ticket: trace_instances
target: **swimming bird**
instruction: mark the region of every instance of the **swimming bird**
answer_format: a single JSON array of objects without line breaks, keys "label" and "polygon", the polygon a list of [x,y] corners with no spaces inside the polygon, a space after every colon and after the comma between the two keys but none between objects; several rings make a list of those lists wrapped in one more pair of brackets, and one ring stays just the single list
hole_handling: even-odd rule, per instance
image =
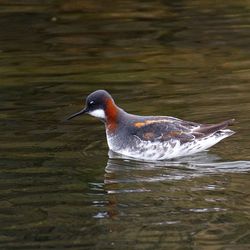
[{"label": "swimming bird", "polygon": [[207,149],[214,145],[223,139],[230,136],[236,132],[226,128],[234,123],[234,119],[227,120],[216,124],[202,124],[194,122],[186,121],[170,116],[141,116],[127,113],[116,105],[111,95],[106,90],[97,90],[89,95],[86,99],[85,108],[67,118],[69,120],[83,114],[88,114],[97,118],[104,122],[106,131],[106,136],[109,149],[119,154],[130,157],[145,160],[164,160],[193,154]]}]

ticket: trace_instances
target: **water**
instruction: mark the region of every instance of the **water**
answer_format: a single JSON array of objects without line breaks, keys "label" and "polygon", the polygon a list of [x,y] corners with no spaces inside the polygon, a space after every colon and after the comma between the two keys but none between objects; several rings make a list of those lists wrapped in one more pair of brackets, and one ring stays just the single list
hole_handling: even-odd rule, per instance
[{"label": "water", "polygon": [[[250,249],[250,202],[249,197],[250,147],[249,143],[250,77],[250,14],[250,5],[248,1],[183,1],[176,3],[172,1],[42,1],[19,0],[15,1],[1,1],[0,6],[0,76],[0,111],[0,249],[201,249]],[[232,118],[238,120],[233,129],[238,133],[220,143],[208,152],[168,162],[143,162],[120,158],[115,155],[108,154],[103,125],[91,117],[83,117],[65,123],[64,118],[81,109],[83,98],[93,90],[104,88],[110,91],[119,105],[129,112],[144,115],[169,115],[197,122],[217,122]]]}]

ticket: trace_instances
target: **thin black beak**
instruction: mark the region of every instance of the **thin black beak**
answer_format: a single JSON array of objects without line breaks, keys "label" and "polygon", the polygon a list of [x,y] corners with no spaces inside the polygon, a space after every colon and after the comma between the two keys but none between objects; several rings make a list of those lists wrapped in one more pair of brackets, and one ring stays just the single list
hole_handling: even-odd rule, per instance
[{"label": "thin black beak", "polygon": [[77,116],[81,115],[85,113],[87,113],[86,107],[85,109],[81,110],[81,111],[74,114],[67,118],[67,120],[69,120]]}]

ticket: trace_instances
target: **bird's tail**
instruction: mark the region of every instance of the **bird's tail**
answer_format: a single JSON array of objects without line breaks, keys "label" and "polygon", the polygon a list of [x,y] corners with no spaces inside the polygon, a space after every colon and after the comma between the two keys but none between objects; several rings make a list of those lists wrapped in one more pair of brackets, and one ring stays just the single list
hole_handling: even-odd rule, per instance
[{"label": "bird's tail", "polygon": [[229,129],[225,129],[229,126],[232,125],[235,121],[235,119],[229,119],[231,120],[224,121],[220,123],[216,124],[208,125],[203,125],[194,131],[195,132],[203,134],[205,136],[215,133],[220,132],[224,132],[228,131],[228,134],[230,130],[232,132],[230,132],[231,134],[230,135],[235,133],[235,132]]}]

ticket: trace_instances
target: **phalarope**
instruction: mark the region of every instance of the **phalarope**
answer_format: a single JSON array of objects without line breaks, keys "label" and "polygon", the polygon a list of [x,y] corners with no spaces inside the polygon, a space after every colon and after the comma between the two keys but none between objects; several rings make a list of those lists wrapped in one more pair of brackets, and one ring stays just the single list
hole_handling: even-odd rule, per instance
[{"label": "phalarope", "polygon": [[233,124],[234,119],[232,119],[215,124],[201,124],[180,119],[168,116],[141,116],[130,114],[118,107],[109,93],[104,90],[97,90],[89,95],[86,100],[85,108],[79,112],[70,116],[67,120],[86,113],[98,118],[105,123],[107,142],[110,150],[129,157],[146,160],[164,160],[193,154],[207,149],[214,145],[223,139],[235,133],[226,126]]}]

